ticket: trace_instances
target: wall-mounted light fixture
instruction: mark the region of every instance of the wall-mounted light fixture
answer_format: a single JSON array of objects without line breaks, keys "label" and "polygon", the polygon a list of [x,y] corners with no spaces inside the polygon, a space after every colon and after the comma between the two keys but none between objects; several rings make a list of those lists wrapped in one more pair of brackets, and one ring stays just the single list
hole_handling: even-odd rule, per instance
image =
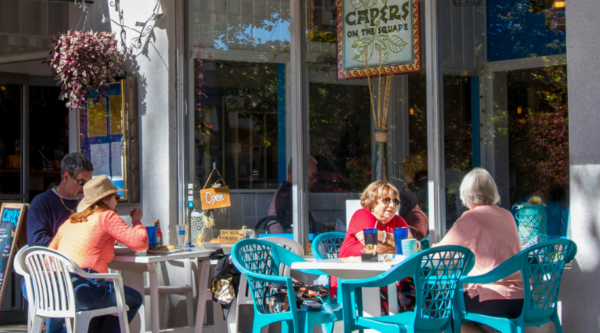
[{"label": "wall-mounted light fixture", "polygon": [[519,105],[517,110],[518,114],[521,114],[522,112],[522,107],[520,106]]},{"label": "wall-mounted light fixture", "polygon": [[559,0],[555,1],[554,2],[553,7],[556,9],[564,9],[566,5],[566,1],[562,1]]},{"label": "wall-mounted light fixture", "polygon": [[410,115],[414,115],[414,108],[412,107],[410,107],[409,112]]}]

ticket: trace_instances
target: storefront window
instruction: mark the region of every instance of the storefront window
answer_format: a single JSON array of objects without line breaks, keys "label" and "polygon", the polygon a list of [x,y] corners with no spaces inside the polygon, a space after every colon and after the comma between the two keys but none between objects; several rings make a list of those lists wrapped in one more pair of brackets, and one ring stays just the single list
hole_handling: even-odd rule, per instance
[{"label": "storefront window", "polygon": [[[289,1],[254,0],[250,1],[199,0],[187,2],[188,84],[189,82],[186,133],[187,183],[192,184],[194,201],[191,205],[191,239],[205,242],[218,239],[221,230],[228,229],[256,228],[259,221],[268,222],[265,217],[272,214],[274,193],[288,178],[288,163],[292,156],[288,139],[290,135],[289,58]],[[229,186],[231,207],[202,211],[199,200],[199,191],[205,187],[209,188],[219,180],[219,174],[222,178],[221,185]],[[291,226],[286,219],[283,223],[284,232],[290,232]],[[291,215],[291,199],[285,203]],[[264,232],[266,223],[262,223],[259,233]]]},{"label": "storefront window", "polygon": [[21,194],[22,179],[21,156],[22,122],[22,94],[23,86],[14,84],[4,84],[0,83],[0,99],[3,111],[0,116],[0,195],[16,195]]},{"label": "storefront window", "polygon": [[460,202],[459,187],[462,177],[475,167],[482,167],[489,171],[496,181],[501,197],[500,205],[512,212],[518,224],[522,245],[530,244],[554,237],[566,236],[568,232],[569,206],[568,111],[566,68],[566,38],[564,21],[565,7],[556,7],[553,1],[489,0],[477,6],[458,7],[449,2],[440,2],[440,46],[442,50],[445,177],[446,205],[446,229],[450,228],[466,209]]},{"label": "storefront window", "polygon": [[[318,173],[315,178],[308,177],[309,198],[308,202],[309,222],[307,230],[309,242],[317,233],[332,231],[345,231],[352,214],[360,207],[359,198],[363,190],[374,180],[375,141],[369,89],[367,78],[342,80],[337,80],[336,27],[335,0],[306,0],[306,30],[304,35],[306,47],[303,51],[306,59],[305,74],[307,81],[306,107],[308,144],[306,161],[309,168],[314,162]],[[423,209],[427,214],[427,134],[425,65],[420,73],[393,76],[388,113],[388,180],[401,190],[410,191],[415,195],[408,195],[412,200],[414,209]],[[421,36],[424,36],[424,12],[421,10]],[[372,85],[376,87],[378,78],[372,78]],[[426,5],[421,1],[421,9]],[[425,44],[422,37],[421,46]]]}]

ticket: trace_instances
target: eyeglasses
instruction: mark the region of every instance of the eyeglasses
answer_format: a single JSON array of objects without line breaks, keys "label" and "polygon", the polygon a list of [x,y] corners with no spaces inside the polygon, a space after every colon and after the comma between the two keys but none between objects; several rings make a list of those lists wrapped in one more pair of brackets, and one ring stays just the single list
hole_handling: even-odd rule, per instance
[{"label": "eyeglasses", "polygon": [[386,197],[381,199],[384,204],[389,205],[392,201],[396,207],[399,207],[400,205],[400,200],[396,199],[392,199],[388,197]]},{"label": "eyeglasses", "polygon": [[318,174],[315,175],[315,174],[308,173],[308,175],[309,177],[314,179],[318,177]]},{"label": "eyeglasses", "polygon": [[71,178],[77,182],[80,186],[84,186],[88,181],[86,180],[78,179],[73,176]]}]

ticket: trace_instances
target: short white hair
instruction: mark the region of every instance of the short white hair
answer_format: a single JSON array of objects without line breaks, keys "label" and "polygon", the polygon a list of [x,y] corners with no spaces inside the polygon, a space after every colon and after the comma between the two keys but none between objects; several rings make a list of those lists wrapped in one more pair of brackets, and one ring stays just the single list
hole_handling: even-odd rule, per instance
[{"label": "short white hair", "polygon": [[475,168],[464,177],[460,187],[460,198],[464,206],[470,209],[484,205],[494,205],[501,201],[496,184],[493,178],[485,169],[479,168]]}]

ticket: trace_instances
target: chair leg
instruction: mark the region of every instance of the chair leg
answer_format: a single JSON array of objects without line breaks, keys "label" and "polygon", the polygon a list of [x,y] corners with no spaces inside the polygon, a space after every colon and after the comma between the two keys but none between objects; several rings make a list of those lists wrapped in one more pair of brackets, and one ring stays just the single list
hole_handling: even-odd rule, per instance
[{"label": "chair leg", "polygon": [[32,321],[32,327],[30,332],[37,333],[41,333],[42,331],[42,327],[44,323],[44,319],[38,316],[35,316]]},{"label": "chair leg", "polygon": [[166,301],[168,294],[159,294],[159,327],[162,329],[165,323],[163,321],[166,304]]},{"label": "chair leg", "polygon": [[559,319],[558,315],[556,312],[552,315],[551,319],[553,322],[555,326],[555,329],[557,333],[563,333],[562,326]]},{"label": "chair leg", "polygon": [[72,325],[71,318],[65,318],[65,322],[66,330],[67,333],[74,333],[73,330],[74,326]]},{"label": "chair leg", "polygon": [[323,333],[332,333],[334,328],[334,323],[332,322],[330,323],[325,323],[321,325]]},{"label": "chair leg", "polygon": [[129,328],[129,324],[126,312],[122,312],[118,313],[120,328],[121,333],[130,333]]},{"label": "chair leg", "polygon": [[[285,320],[281,322],[281,331],[282,333],[286,333],[295,332],[294,328],[293,327],[293,323],[292,323],[289,321]],[[298,331],[297,333],[299,333]]]},{"label": "chair leg", "polygon": [[73,324],[74,330],[75,333],[86,332],[88,331],[89,324],[91,319],[90,313],[88,312],[81,312],[80,314],[76,314],[73,320]]},{"label": "chair leg", "polygon": [[193,310],[194,310],[193,299],[193,292],[189,292],[185,294],[187,295],[186,296],[187,314],[188,326],[193,327],[194,325],[195,320]]}]

